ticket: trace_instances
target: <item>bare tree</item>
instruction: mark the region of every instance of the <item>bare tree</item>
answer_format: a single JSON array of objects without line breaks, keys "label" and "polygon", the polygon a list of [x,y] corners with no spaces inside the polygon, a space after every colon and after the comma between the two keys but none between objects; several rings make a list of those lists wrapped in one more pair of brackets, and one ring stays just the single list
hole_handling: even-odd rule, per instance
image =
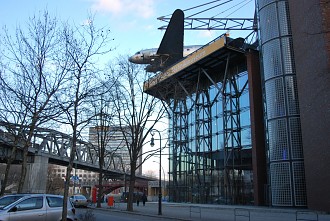
[{"label": "bare tree", "polygon": [[[7,168],[5,172],[4,184],[1,189],[1,194],[3,194],[8,178],[11,163],[15,159],[17,148],[23,151],[23,159],[21,175],[18,192],[22,192],[27,170],[27,160],[28,148],[32,146],[32,139],[36,128],[41,125],[51,120],[59,114],[54,97],[55,94],[60,91],[65,79],[67,72],[66,66],[68,61],[63,60],[61,49],[63,45],[58,37],[59,31],[57,24],[57,19],[51,17],[46,11],[29,19],[25,27],[18,26],[13,37],[5,26],[2,33],[1,42],[2,70],[0,74],[0,117],[1,125],[7,133],[11,134],[11,140],[12,150],[7,159]],[[61,61],[61,68],[57,63]]]},{"label": "bare tree", "polygon": [[55,194],[59,194],[63,191],[64,183],[64,182],[62,178],[56,175],[57,174],[53,172],[55,168],[54,165],[50,164],[48,167],[47,182],[46,194],[47,193]]},{"label": "bare tree", "polygon": [[[67,91],[57,98],[60,105],[65,114],[64,120],[60,122],[69,125],[72,133],[71,146],[69,161],[67,168],[64,192],[64,202],[68,199],[69,181],[73,166],[73,162],[76,157],[77,146],[77,142],[82,130],[90,121],[94,117],[91,111],[90,102],[89,100],[96,91],[100,91],[101,84],[98,83],[96,76],[100,71],[97,65],[97,59],[111,51],[109,44],[112,40],[110,37],[110,31],[105,28],[97,28],[94,24],[94,18],[91,17],[85,25],[75,26],[72,29],[68,24],[63,31],[62,39],[66,44],[66,54],[71,63],[70,68],[70,83],[68,84]],[[63,204],[62,220],[66,221],[67,211],[67,203]]]},{"label": "bare tree", "polygon": [[[5,191],[8,192],[17,191],[17,189],[20,177],[21,170],[21,166],[19,165],[13,164],[10,168],[7,184]],[[0,169],[1,179],[5,178],[4,177],[5,171],[7,169],[7,165],[3,164],[0,164]]]},{"label": "bare tree", "polygon": [[116,112],[117,121],[122,133],[129,153],[130,161],[129,191],[127,207],[127,211],[133,211],[133,197],[136,178],[136,170],[143,165],[142,164],[159,150],[143,151],[143,146],[150,141],[147,138],[150,132],[165,116],[165,108],[159,100],[143,92],[143,83],[148,77],[140,66],[129,62],[127,57],[121,57],[118,60],[113,72],[117,79],[114,91],[115,94],[114,105]]},{"label": "bare tree", "polygon": [[114,110],[112,107],[112,95],[111,91],[113,86],[114,80],[110,79],[104,81],[103,86],[100,91],[96,91],[96,94],[91,101],[91,105],[94,111],[94,118],[92,122],[95,126],[90,128],[89,133],[93,142],[96,151],[98,155],[99,166],[99,170],[98,187],[97,207],[101,207],[101,203],[103,192],[103,185],[104,177],[103,170],[109,168],[104,168],[105,164],[104,160],[105,156],[110,158],[114,156],[115,151],[120,147],[120,143],[116,146],[110,146],[111,142],[114,138],[115,133],[113,120],[114,116]]}]

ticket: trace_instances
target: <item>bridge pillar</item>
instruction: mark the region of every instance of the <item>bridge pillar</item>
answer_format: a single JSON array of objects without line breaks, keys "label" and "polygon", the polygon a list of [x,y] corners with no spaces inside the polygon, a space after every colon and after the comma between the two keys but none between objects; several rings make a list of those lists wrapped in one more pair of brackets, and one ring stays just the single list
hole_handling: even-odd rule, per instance
[{"label": "bridge pillar", "polygon": [[50,158],[43,156],[38,155],[34,156],[34,162],[29,164],[28,165],[27,169],[27,173],[23,189],[23,192],[28,193],[46,193],[47,176],[48,172],[48,159]]}]

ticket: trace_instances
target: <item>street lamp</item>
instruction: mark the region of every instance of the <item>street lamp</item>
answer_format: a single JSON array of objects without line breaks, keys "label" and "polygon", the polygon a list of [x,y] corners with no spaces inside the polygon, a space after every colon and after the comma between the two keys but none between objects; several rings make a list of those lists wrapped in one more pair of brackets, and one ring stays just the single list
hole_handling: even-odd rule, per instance
[{"label": "street lamp", "polygon": [[161,136],[160,132],[156,129],[152,129],[151,132],[150,131],[152,137],[150,143],[151,147],[155,146],[154,145],[154,137],[153,137],[155,133],[155,131],[158,132],[159,136],[160,145],[159,154],[160,158],[159,163],[160,164],[159,169],[159,191],[158,208],[158,215],[162,215],[162,194],[161,177],[161,167],[162,169],[161,164]]},{"label": "street lamp", "polygon": [[[162,169],[163,173],[163,178],[164,184],[165,186],[164,185],[165,190],[163,191],[166,191],[166,184],[165,171],[162,165],[160,165]],[[159,162],[155,161],[152,162],[160,164]],[[165,197],[163,194],[164,199],[165,201]]]}]

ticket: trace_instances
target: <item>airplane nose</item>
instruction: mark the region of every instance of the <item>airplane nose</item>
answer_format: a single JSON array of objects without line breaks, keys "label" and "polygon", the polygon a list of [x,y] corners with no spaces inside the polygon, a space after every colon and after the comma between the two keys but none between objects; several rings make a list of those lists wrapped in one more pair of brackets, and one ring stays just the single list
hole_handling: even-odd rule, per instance
[{"label": "airplane nose", "polygon": [[132,56],[128,58],[128,61],[133,62],[133,60]]}]

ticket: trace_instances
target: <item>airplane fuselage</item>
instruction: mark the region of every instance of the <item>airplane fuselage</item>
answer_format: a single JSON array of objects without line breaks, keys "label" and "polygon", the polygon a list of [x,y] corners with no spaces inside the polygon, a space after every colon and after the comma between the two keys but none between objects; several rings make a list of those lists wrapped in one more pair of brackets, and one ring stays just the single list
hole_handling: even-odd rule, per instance
[{"label": "airplane fuselage", "polygon": [[[140,64],[151,64],[156,60],[162,56],[167,56],[165,55],[157,54],[157,48],[151,48],[153,49],[148,49],[142,50],[137,52],[129,58],[129,61],[133,63]],[[191,46],[185,46],[183,52],[183,57],[184,57],[195,51],[201,47],[203,46],[199,45],[193,45]]]},{"label": "airplane fuselage", "polygon": [[151,48],[153,49],[148,49],[142,50],[137,52],[129,58],[129,61],[133,63],[140,64],[150,64],[155,57],[156,57],[158,48]]}]

